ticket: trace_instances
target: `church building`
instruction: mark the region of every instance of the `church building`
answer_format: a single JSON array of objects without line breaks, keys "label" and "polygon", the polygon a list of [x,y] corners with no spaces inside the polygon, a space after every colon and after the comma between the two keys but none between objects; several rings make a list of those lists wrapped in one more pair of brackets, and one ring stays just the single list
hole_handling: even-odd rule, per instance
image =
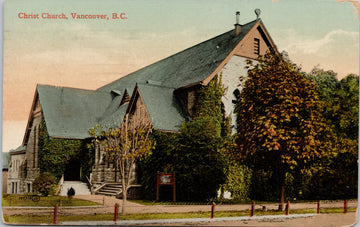
[{"label": "church building", "polygon": [[[231,125],[235,132],[234,100],[241,91],[243,85],[239,81],[240,76],[246,77],[247,73],[246,65],[248,60],[256,61],[259,55],[263,55],[268,51],[277,51],[276,47],[260,18],[244,24],[239,24],[239,13],[234,29],[226,32],[138,70],[95,90],[89,90],[47,85],[37,85],[22,144],[17,149],[10,152],[7,189],[7,193],[33,193],[32,181],[40,174],[41,168],[39,161],[39,136],[42,122],[45,123],[49,137],[76,140],[91,140],[88,131],[96,125],[101,126],[104,130],[112,128],[120,128],[126,114],[133,123],[144,121],[150,122],[154,130],[166,132],[179,132],[183,122],[191,120],[198,91],[201,87],[205,86],[217,75],[222,75],[222,81],[227,90],[222,99],[223,108],[226,115],[232,119]],[[96,146],[94,154],[94,162],[88,179],[91,186],[91,193],[110,193],[115,190],[121,180],[115,178],[114,165],[103,159],[104,147]],[[67,181],[80,181],[80,166],[74,160],[72,165],[67,165],[61,183],[65,185]],[[138,183],[135,170],[131,183],[136,187]]]}]

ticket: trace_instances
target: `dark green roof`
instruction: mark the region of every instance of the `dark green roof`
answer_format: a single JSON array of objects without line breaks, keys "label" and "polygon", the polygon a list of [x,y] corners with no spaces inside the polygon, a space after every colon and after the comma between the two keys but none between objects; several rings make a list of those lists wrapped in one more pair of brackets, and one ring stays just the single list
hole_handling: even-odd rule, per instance
[{"label": "dark green roof", "polygon": [[128,103],[125,104],[121,106],[117,105],[117,110],[112,113],[108,115],[105,116],[107,117],[103,119],[98,123],[102,128],[102,130],[106,131],[110,129],[111,128],[113,129],[120,128],[122,122],[125,115],[126,111],[128,107]]},{"label": "dark green roof", "polygon": [[2,169],[7,169],[9,164],[9,156],[10,156],[9,152],[2,152]]},{"label": "dark green roof", "polygon": [[55,137],[65,138],[84,139],[89,137],[88,130],[96,125],[103,115],[104,111],[111,101],[109,93],[105,93],[87,90],[43,85],[38,85],[37,89],[47,129],[49,135]]},{"label": "dark green roof", "polygon": [[146,84],[138,84],[139,91],[144,102],[154,128],[158,130],[171,131],[179,131],[181,124],[185,121],[185,117],[182,110],[173,94],[175,88],[171,88],[162,86]]},{"label": "dark green roof", "polygon": [[138,87],[155,129],[167,131],[178,131],[181,124],[186,119],[173,93],[175,89],[203,81],[209,76],[230,53],[256,23],[258,19],[242,26],[240,35],[235,38],[233,29],[229,31],[141,69],[117,80],[94,91],[88,90],[42,85],[37,86],[41,106],[49,135],[53,137],[80,139],[89,138],[88,130],[98,124],[106,129],[120,126],[128,105],[119,106],[126,90],[131,91],[138,83]]},{"label": "dark green roof", "polygon": [[189,85],[206,79],[219,65],[229,54],[239,42],[255,24],[258,20],[242,25],[240,36],[234,37],[234,30],[232,30],[206,41],[187,49],[169,57],[148,66],[115,81],[98,89],[100,91],[110,91],[116,89],[122,91],[126,89],[131,90],[136,83],[152,83],[163,86],[177,88]]}]

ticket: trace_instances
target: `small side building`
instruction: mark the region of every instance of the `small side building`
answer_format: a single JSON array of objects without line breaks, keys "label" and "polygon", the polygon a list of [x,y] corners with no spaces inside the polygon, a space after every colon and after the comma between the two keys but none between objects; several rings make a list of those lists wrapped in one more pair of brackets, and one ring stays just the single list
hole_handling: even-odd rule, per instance
[{"label": "small side building", "polygon": [[7,186],[7,193],[10,194],[22,194],[29,193],[33,192],[32,186],[32,182],[30,181],[25,181],[20,179],[26,179],[27,174],[27,170],[26,147],[22,146],[21,146],[16,149],[9,152],[9,163],[8,167]]},{"label": "small side building", "polygon": [[8,173],[9,157],[9,152],[3,152],[2,155],[2,192],[3,194],[7,193],[7,185]]}]

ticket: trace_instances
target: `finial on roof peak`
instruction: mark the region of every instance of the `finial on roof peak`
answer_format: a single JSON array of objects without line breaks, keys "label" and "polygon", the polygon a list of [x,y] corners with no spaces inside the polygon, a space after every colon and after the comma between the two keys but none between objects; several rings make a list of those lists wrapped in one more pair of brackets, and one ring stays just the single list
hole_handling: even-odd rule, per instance
[{"label": "finial on roof peak", "polygon": [[258,8],[257,7],[254,11],[257,17],[257,19],[258,19],[261,13],[261,10]]}]

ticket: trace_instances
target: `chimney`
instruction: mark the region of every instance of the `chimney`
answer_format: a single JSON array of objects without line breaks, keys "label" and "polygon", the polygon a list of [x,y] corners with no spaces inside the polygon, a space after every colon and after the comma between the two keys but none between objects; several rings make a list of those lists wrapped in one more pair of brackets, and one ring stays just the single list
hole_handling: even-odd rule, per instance
[{"label": "chimney", "polygon": [[241,25],[239,23],[239,19],[240,13],[238,10],[236,13],[236,22],[234,32],[235,30],[235,37],[236,37],[240,34],[241,30]]}]

